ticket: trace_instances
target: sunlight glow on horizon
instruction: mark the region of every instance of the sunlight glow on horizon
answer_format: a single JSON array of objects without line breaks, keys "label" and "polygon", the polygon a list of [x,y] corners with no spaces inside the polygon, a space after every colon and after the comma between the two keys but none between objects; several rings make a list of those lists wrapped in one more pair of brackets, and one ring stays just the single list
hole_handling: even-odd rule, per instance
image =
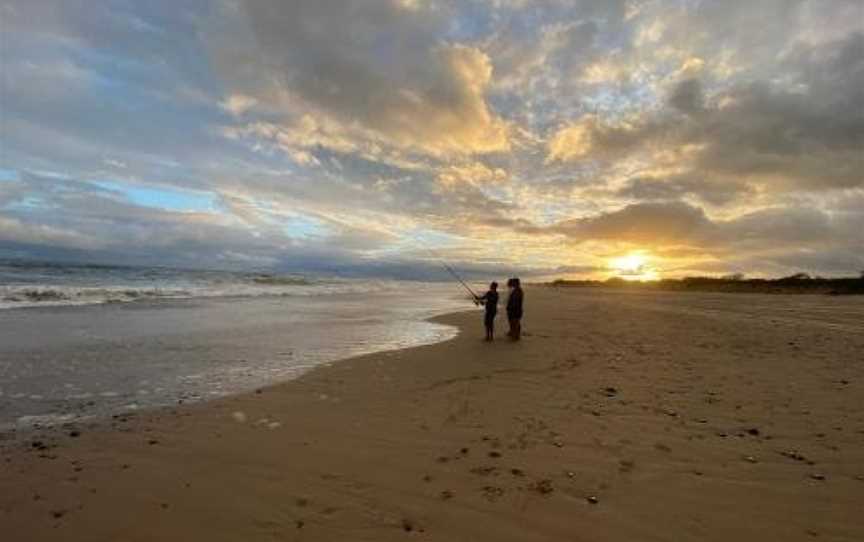
[{"label": "sunlight glow on horizon", "polygon": [[610,259],[608,264],[609,268],[614,274],[613,276],[626,280],[637,281],[650,281],[660,279],[659,273],[656,268],[651,267],[651,256],[644,251],[632,251],[625,255]]}]

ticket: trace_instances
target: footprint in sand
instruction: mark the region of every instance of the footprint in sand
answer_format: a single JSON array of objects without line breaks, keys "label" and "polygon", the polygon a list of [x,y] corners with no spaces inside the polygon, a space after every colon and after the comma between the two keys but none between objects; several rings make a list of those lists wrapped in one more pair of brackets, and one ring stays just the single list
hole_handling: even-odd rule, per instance
[{"label": "footprint in sand", "polygon": [[504,496],[504,489],[496,486],[484,486],[483,490],[482,488],[484,498],[485,498],[491,502],[493,502]]}]

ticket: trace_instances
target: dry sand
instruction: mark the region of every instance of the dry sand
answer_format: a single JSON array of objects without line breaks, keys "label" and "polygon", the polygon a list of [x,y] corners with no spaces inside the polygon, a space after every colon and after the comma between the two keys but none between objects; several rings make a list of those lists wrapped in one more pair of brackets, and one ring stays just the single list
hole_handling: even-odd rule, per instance
[{"label": "dry sand", "polygon": [[864,298],[580,291],[534,288],[527,291],[526,339],[520,343],[482,343],[481,315],[466,312],[441,319],[464,329],[459,338],[437,345],[347,360],[254,395],[114,420],[109,428],[82,427],[78,437],[50,432],[4,443],[0,475],[0,538],[5,541],[379,541],[402,540],[469,541],[864,541]]}]

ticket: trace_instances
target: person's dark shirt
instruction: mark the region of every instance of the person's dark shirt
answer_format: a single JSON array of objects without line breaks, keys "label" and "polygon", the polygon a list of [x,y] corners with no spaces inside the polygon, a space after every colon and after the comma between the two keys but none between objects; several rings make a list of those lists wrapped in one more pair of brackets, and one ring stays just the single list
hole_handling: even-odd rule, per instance
[{"label": "person's dark shirt", "polygon": [[485,306],[485,310],[487,314],[494,314],[497,312],[497,308],[499,299],[499,295],[497,291],[488,290],[483,296],[478,299],[484,301]]},{"label": "person's dark shirt", "polygon": [[510,294],[507,304],[507,310],[508,318],[513,319],[518,319],[522,318],[523,312],[523,292],[521,287],[516,287]]}]

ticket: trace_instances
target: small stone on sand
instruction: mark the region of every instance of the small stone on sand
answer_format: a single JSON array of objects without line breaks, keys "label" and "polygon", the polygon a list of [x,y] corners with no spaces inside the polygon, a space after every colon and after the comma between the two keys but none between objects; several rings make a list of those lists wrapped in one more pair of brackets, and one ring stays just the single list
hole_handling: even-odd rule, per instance
[{"label": "small stone on sand", "polygon": [[547,495],[555,491],[552,481],[548,479],[542,479],[533,483],[529,488],[541,494]]},{"label": "small stone on sand", "polygon": [[781,452],[779,453],[784,456],[797,461],[806,461],[806,457],[794,450],[790,450]]}]

